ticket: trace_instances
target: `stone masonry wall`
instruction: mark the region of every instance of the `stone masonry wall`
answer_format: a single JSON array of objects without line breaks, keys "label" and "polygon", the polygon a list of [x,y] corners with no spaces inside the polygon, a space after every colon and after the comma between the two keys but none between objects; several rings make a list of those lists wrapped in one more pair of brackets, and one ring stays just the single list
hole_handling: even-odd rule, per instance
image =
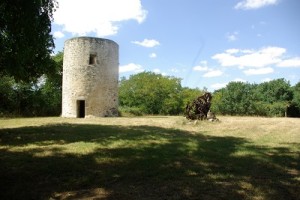
[{"label": "stone masonry wall", "polygon": [[76,38],[73,38],[65,42],[64,50],[63,71],[63,83],[62,106],[62,117],[79,117],[79,112],[81,112],[78,103],[79,99],[84,101],[84,117],[93,117],[116,116],[118,107],[118,76],[119,71],[118,67],[119,65],[118,44],[113,41],[99,38],[83,37]]}]

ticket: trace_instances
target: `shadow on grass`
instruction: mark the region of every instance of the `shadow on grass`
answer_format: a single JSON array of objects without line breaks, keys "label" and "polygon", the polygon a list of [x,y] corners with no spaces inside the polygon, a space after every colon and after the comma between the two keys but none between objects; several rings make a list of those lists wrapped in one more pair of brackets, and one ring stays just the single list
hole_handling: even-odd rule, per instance
[{"label": "shadow on grass", "polygon": [[11,129],[0,129],[0,199],[115,199],[299,199],[300,194],[299,159],[299,143],[296,151],[289,148],[270,148],[266,146],[256,146],[243,138],[206,136],[204,132],[195,134],[183,131],[149,126],[132,126],[126,127],[116,126],[65,124],[58,124],[38,127],[27,127]]}]

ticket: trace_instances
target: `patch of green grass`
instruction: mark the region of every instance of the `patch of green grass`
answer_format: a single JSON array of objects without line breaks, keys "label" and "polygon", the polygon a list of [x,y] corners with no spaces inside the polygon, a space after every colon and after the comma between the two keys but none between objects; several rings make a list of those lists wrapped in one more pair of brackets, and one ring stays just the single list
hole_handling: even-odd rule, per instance
[{"label": "patch of green grass", "polygon": [[[132,124],[129,119],[117,119],[116,124],[99,124],[99,121],[65,121],[61,123],[59,119],[47,118],[43,121],[34,123],[30,126],[19,125],[0,129],[0,199],[78,199],[82,198],[115,199],[299,199],[300,193],[300,163],[299,159],[300,149],[299,141],[285,144],[272,146],[244,137],[231,136],[232,127],[227,129],[223,127],[224,135],[212,133],[212,126],[217,130],[218,125],[209,125],[201,122],[199,126],[182,124],[178,128],[161,125],[161,118],[151,118],[153,125]],[[122,120],[129,121],[123,124]]]}]

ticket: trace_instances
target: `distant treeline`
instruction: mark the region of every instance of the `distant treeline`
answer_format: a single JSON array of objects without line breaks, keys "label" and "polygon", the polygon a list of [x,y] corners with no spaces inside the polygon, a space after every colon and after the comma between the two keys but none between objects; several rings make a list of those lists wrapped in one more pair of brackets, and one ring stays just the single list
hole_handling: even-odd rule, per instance
[{"label": "distant treeline", "polygon": [[[253,84],[241,82],[231,82],[224,88],[213,92],[213,97],[211,110],[217,114],[227,115],[274,116],[283,117],[281,116],[300,117],[300,82],[292,87],[289,82],[284,79],[278,79],[258,84]],[[120,101],[121,111],[138,115],[145,114],[179,115],[183,113],[188,102],[192,101],[197,97],[203,94],[204,90],[181,87],[181,81],[179,78],[164,76],[150,72],[144,72],[131,76],[127,79],[123,78],[120,82]]]},{"label": "distant treeline", "polygon": [[277,79],[271,81],[258,84],[253,84],[241,82],[231,82],[224,88],[214,92],[214,97],[212,106],[212,110],[219,114],[228,115],[243,115],[266,116],[276,116],[280,117],[284,116],[295,117],[300,117],[300,81],[295,86],[291,86],[289,82],[284,79]]},{"label": "distant treeline", "polygon": [[[275,116],[281,116],[300,117],[300,82],[293,86],[284,79],[279,79],[257,84],[253,84],[241,82],[230,82],[226,87],[212,93],[213,98],[211,110],[217,114],[230,115]],[[192,101],[206,91],[198,88],[194,89],[181,86],[181,79],[170,76],[165,76],[151,72],[142,72],[138,74],[132,75],[128,78],[121,78],[119,85],[119,107],[120,115],[142,115],[146,114],[173,115],[182,115],[188,102]],[[9,76],[0,75],[0,116],[59,116],[61,112],[62,88],[62,73],[63,53],[59,53],[52,57],[54,70],[49,73],[42,76],[36,81],[29,82],[17,81],[13,78]]]}]

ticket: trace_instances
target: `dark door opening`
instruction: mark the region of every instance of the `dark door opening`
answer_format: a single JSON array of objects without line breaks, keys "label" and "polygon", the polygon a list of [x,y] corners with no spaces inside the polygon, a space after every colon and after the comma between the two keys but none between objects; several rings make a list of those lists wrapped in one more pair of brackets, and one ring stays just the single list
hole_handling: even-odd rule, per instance
[{"label": "dark door opening", "polygon": [[96,63],[96,55],[94,54],[90,54],[89,63],[91,65],[97,64]]},{"label": "dark door opening", "polygon": [[77,118],[85,118],[85,100],[77,100]]}]

